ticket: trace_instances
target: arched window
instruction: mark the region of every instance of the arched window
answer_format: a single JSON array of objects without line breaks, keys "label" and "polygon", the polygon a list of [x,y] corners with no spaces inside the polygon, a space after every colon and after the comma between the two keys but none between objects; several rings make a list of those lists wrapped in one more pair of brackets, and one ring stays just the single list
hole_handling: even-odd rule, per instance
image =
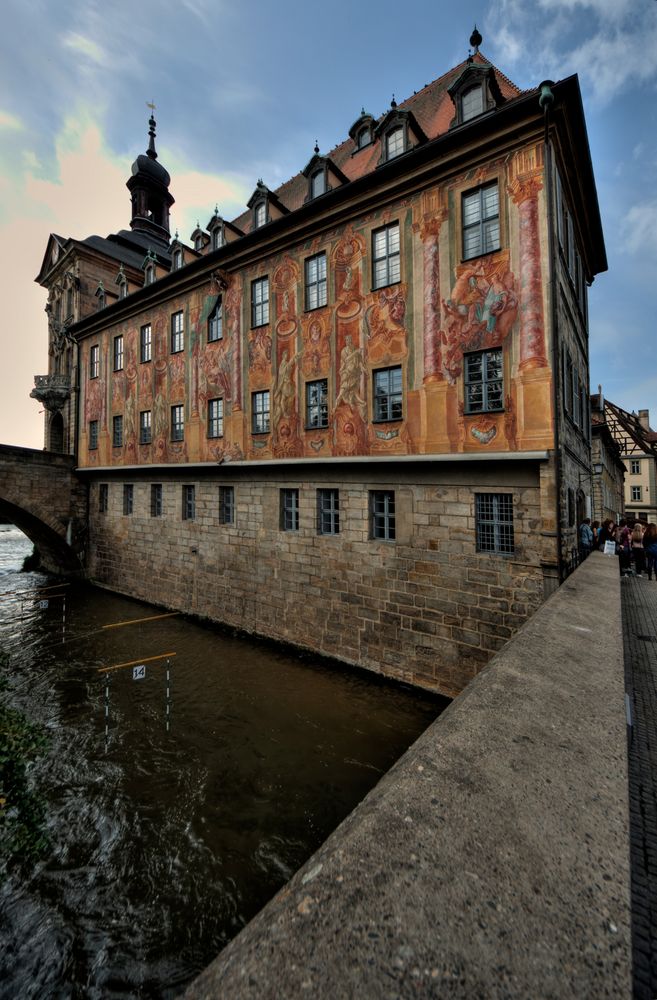
[{"label": "arched window", "polygon": [[172,264],[172,269],[176,270],[180,269],[183,265],[183,252],[181,248],[174,249]]},{"label": "arched window", "polygon": [[267,221],[267,204],[265,201],[261,201],[254,207],[254,224],[255,228],[259,228],[265,225]]}]

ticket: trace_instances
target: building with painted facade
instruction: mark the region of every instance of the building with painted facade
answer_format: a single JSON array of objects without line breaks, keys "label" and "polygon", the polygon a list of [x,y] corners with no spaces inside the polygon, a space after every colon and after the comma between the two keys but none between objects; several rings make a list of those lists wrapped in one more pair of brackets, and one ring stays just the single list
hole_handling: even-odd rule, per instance
[{"label": "building with painted facade", "polygon": [[[143,260],[106,257],[107,270],[76,275],[81,283],[104,292],[67,327],[78,472],[89,485],[89,578],[117,590],[312,649],[449,695],[459,691],[565,575],[576,540],[578,494],[590,465],[587,287],[607,263],[577,77],[522,92],[482,55],[476,31],[468,59],[377,119],[363,111],[330,154],[315,149],[302,171],[274,192],[259,180],[243,214],[229,222],[216,212],[188,246],[168,238],[169,178],[156,159],[153,121],[149,151],[132,166],[133,235],[141,241]],[[52,300],[63,285],[52,237],[40,277]],[[81,272],[87,267],[81,246],[71,243]],[[124,273],[128,292],[107,295]]]}]

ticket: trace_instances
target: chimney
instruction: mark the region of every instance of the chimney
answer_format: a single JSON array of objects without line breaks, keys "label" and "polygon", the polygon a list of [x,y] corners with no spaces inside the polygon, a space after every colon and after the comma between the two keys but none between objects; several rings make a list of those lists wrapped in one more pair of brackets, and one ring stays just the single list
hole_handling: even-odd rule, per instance
[{"label": "chimney", "polygon": [[650,431],[649,414],[649,409],[640,409],[638,412],[638,420],[642,427],[646,431]]}]

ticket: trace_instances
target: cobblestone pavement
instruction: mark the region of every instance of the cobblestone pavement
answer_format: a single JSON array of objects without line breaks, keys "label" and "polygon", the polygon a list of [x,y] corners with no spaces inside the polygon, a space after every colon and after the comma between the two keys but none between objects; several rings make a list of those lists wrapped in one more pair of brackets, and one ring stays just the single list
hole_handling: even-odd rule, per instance
[{"label": "cobblestone pavement", "polygon": [[633,994],[636,1000],[654,1000],[657,996],[657,581],[627,576],[621,580],[626,690],[630,701],[632,726],[628,731],[631,893],[632,914]]}]

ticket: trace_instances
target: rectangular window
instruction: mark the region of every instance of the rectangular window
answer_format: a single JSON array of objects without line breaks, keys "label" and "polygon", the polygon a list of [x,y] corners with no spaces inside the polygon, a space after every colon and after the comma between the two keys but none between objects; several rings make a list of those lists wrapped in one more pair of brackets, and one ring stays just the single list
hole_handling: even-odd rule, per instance
[{"label": "rectangular window", "polygon": [[402,154],[405,150],[405,141],[404,128],[399,126],[388,133],[385,138],[386,161],[392,159]]},{"label": "rectangular window", "polygon": [[92,379],[99,377],[99,345],[94,345],[90,347],[89,364],[89,378]]},{"label": "rectangular window", "polygon": [[171,440],[174,441],[184,441],[184,409],[182,404],[178,404],[171,407]]},{"label": "rectangular window", "polygon": [[462,195],[462,219],[463,259],[467,260],[500,249],[499,199],[497,181]]},{"label": "rectangular window", "polygon": [[252,433],[256,434],[269,432],[270,428],[270,394],[269,390],[265,390],[252,393]]},{"label": "rectangular window", "polygon": [[93,420],[89,422],[88,448],[91,450],[97,449],[98,445],[98,430],[99,424],[98,420]]},{"label": "rectangular window", "polygon": [[220,399],[212,399],[208,401],[207,430],[207,434],[208,438],[219,438],[223,436],[224,402]]},{"label": "rectangular window", "polygon": [[631,500],[634,502],[642,502],[642,486],[631,486]]},{"label": "rectangular window", "polygon": [[132,515],[133,511],[134,497],[134,486],[131,484],[124,484],[123,489],[123,515]]},{"label": "rectangular window", "polygon": [[322,252],[305,260],[305,307],[307,311],[326,306],[327,302],[327,272],[326,253]]},{"label": "rectangular window", "polygon": [[99,513],[107,513],[108,509],[109,489],[108,484],[101,483],[99,486]]},{"label": "rectangular window", "polygon": [[501,348],[490,350],[465,355],[464,386],[465,413],[500,411],[504,409],[503,383],[503,354]]},{"label": "rectangular window", "polygon": [[564,404],[565,412],[571,416],[573,412],[573,396],[572,391],[573,369],[572,360],[569,351],[564,346],[563,364],[562,368],[563,378]]},{"label": "rectangular window", "polygon": [[163,509],[163,489],[162,484],[152,484],[151,487],[150,513],[152,517],[161,517]]},{"label": "rectangular window", "polygon": [[323,428],[328,427],[329,423],[328,416],[328,379],[320,379],[306,384],[306,429]]},{"label": "rectangular window", "polygon": [[152,437],[152,431],[151,410],[140,411],[140,427],[139,436],[140,444],[150,444]]},{"label": "rectangular window", "polygon": [[280,490],[280,528],[284,531],[299,531],[299,492],[298,488],[284,488]]},{"label": "rectangular window", "polygon": [[399,223],[397,222],[372,232],[373,288],[377,289],[400,281],[400,242]]},{"label": "rectangular window", "polygon": [[317,489],[317,533],[323,535],[335,535],[339,533],[339,489],[328,488]]},{"label": "rectangular window", "polygon": [[145,324],[140,329],[140,362],[145,363],[152,360],[152,335],[151,324]]},{"label": "rectangular window", "polygon": [[396,536],[395,497],[394,491],[378,491],[370,491],[370,535],[371,539],[394,540]]},{"label": "rectangular window", "polygon": [[636,459],[630,460],[630,473],[633,475],[639,475],[641,472],[641,461]]},{"label": "rectangular window", "polygon": [[118,415],[113,417],[113,427],[112,442],[114,448],[123,447],[123,415]]},{"label": "rectangular window", "polygon": [[113,371],[119,371],[123,369],[124,351],[124,346],[123,335],[119,335],[113,338]]},{"label": "rectangular window", "polygon": [[171,319],[171,353],[178,353],[184,350],[184,329],[183,312],[182,310],[172,314]]},{"label": "rectangular window", "polygon": [[251,324],[252,328],[269,324],[269,286],[268,277],[253,280],[251,287]]},{"label": "rectangular window", "polygon": [[513,502],[512,494],[475,494],[476,551],[481,552],[514,553]]},{"label": "rectangular window", "polygon": [[400,365],[392,368],[378,370],[373,372],[374,386],[374,421],[388,421],[401,420],[403,416],[402,409],[402,370]]},{"label": "rectangular window", "polygon": [[222,319],[222,300],[220,296],[208,318],[208,342],[215,342],[221,340],[223,336]]},{"label": "rectangular window", "polygon": [[182,485],[182,520],[195,520],[195,485]]},{"label": "rectangular window", "polygon": [[219,486],[219,519],[221,524],[227,525],[234,524],[235,518],[234,486]]}]

